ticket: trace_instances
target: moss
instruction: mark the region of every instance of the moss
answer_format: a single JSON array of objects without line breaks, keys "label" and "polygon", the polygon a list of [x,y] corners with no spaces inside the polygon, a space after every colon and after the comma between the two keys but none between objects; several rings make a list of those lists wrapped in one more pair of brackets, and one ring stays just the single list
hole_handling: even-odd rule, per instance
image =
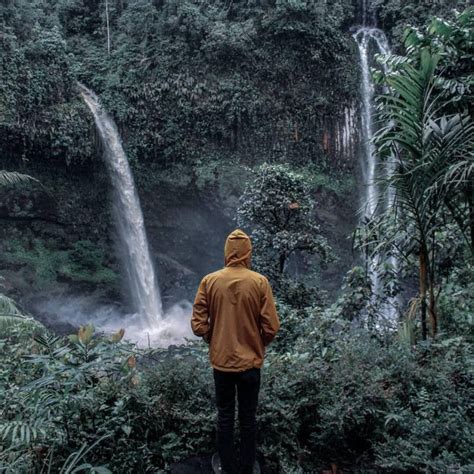
[{"label": "moss", "polygon": [[4,264],[24,265],[30,268],[35,274],[34,283],[38,289],[46,288],[56,283],[59,279],[64,278],[73,282],[106,285],[115,285],[118,278],[117,274],[107,266],[104,251],[90,241],[77,241],[70,249],[59,249],[56,242],[52,239],[48,240],[34,239],[30,242],[23,240],[11,240],[6,243],[6,249],[1,258]]}]

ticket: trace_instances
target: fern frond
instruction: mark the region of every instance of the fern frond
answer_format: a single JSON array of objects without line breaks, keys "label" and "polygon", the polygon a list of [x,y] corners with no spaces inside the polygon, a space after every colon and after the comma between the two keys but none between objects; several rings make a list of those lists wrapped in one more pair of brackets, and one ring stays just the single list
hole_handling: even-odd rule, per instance
[{"label": "fern frond", "polygon": [[0,170],[0,186],[5,186],[23,183],[28,182],[38,182],[38,180],[31,176],[13,171]]},{"label": "fern frond", "polygon": [[0,336],[9,333],[12,328],[20,325],[26,329],[33,329],[41,326],[41,324],[29,316],[24,314],[17,306],[14,300],[4,295],[0,294]]}]

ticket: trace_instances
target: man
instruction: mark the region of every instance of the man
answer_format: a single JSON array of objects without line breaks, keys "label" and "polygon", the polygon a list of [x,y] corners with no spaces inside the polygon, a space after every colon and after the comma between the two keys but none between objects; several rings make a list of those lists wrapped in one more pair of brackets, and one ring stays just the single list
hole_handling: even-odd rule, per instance
[{"label": "man", "polygon": [[265,277],[250,270],[252,247],[249,237],[240,230],[235,230],[228,236],[225,246],[225,268],[204,277],[201,282],[195,299],[191,324],[194,334],[203,338],[210,345],[209,352],[210,361],[213,368],[218,412],[217,433],[217,445],[220,463],[215,455],[212,463],[215,471],[232,473],[236,471],[233,461],[233,435],[235,412],[235,396],[237,392],[241,440],[240,449],[241,473],[260,472],[255,459],[256,451],[256,413],[260,383],[260,369],[263,364],[265,348],[274,338],[280,326],[270,285]]}]

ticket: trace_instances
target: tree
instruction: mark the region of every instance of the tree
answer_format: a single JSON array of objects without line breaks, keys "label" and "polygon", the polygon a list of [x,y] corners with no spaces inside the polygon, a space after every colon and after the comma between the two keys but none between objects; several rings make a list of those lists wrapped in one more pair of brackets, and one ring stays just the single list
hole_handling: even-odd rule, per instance
[{"label": "tree", "polygon": [[[456,60],[466,60],[466,54],[461,50],[468,47],[455,38],[467,38],[473,19],[472,9],[457,17],[457,24],[434,19],[424,34],[415,29],[407,29],[405,42],[406,52],[404,57],[392,56],[384,59],[389,65],[387,74],[378,78],[388,89],[388,93],[379,98],[380,121],[386,124],[374,138],[380,157],[393,161],[393,171],[387,178],[387,191],[394,194],[393,205],[381,215],[374,217],[376,231],[373,243],[377,244],[376,251],[387,250],[391,252],[395,249],[402,258],[407,260],[415,252],[418,257],[419,291],[423,339],[427,336],[427,312],[430,319],[432,336],[436,334],[438,325],[436,303],[440,290],[437,267],[438,236],[449,220],[456,222],[462,234],[466,234],[466,223],[471,218],[469,213],[472,197],[472,148],[474,141],[474,128],[459,86],[468,80],[446,74],[458,70]],[[451,90],[453,82],[456,86],[453,94]],[[386,232],[391,226],[391,236]],[[387,227],[387,220],[393,224]]]},{"label": "tree", "polygon": [[264,164],[257,169],[254,181],[248,184],[240,200],[240,205],[237,211],[237,221],[239,226],[251,229],[251,235],[254,247],[254,260],[256,268],[264,273],[278,285],[287,269],[288,259],[294,254],[318,255],[323,266],[334,258],[332,251],[327,241],[320,233],[319,227],[315,222],[315,208],[313,199],[303,176],[293,171],[286,165],[274,165]]}]

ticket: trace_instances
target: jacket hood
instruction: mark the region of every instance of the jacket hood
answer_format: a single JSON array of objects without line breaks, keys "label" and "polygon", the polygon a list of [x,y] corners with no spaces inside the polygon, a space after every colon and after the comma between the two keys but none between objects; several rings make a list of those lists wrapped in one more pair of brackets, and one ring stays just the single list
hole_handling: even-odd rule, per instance
[{"label": "jacket hood", "polygon": [[234,266],[243,266],[250,268],[251,257],[252,253],[252,245],[249,236],[239,229],[236,229],[228,236],[225,245],[224,253],[225,257],[225,267]]}]

